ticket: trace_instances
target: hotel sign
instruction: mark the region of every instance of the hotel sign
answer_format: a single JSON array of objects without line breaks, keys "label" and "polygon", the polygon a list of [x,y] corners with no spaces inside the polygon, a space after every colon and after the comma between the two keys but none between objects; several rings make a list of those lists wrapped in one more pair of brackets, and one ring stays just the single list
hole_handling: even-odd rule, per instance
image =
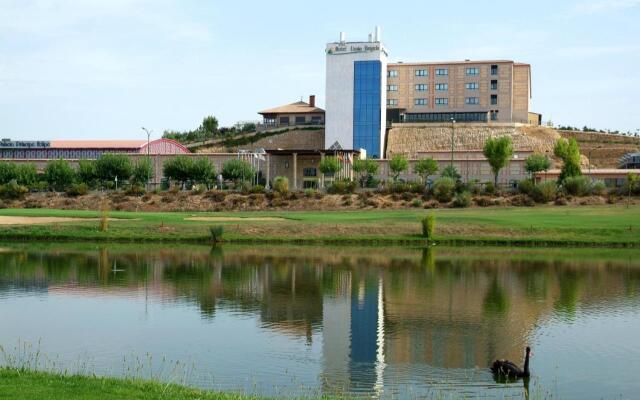
[{"label": "hotel sign", "polygon": [[361,53],[373,52],[380,51],[385,51],[379,43],[371,43],[338,43],[330,44],[326,50],[327,54],[338,55],[342,54]]}]

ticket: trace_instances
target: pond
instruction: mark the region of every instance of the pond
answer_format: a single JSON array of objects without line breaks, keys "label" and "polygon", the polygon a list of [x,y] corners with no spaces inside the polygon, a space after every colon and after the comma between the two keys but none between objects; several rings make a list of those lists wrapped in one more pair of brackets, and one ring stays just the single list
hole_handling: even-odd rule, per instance
[{"label": "pond", "polygon": [[[632,398],[637,396],[640,352],[640,252],[636,250],[463,248],[295,247],[226,246],[219,248],[193,247],[106,245],[11,244],[0,247],[0,363],[37,365],[41,369],[160,379],[205,388],[274,396],[294,396],[344,394],[370,397],[505,398]],[[487,368],[495,358],[506,358],[522,365],[525,346],[533,347],[532,380],[498,383]]]}]

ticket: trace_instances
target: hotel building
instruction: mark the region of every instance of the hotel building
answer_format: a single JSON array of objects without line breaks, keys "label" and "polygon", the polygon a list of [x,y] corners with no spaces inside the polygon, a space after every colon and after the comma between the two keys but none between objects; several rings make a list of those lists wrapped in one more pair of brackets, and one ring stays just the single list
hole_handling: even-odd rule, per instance
[{"label": "hotel building", "polygon": [[506,60],[480,61],[466,61],[455,62],[389,63],[387,70],[387,96],[386,103],[388,122],[445,122],[453,120],[460,122],[485,122],[489,121],[526,124],[530,122],[529,109],[529,102],[531,95],[531,65]]},{"label": "hotel building", "polygon": [[364,149],[368,158],[383,158],[386,135],[386,112],[385,108],[387,88],[387,53],[380,39],[380,29],[376,28],[375,33],[369,35],[369,41],[347,42],[344,32],[340,36],[340,41],[327,44],[326,49],[326,101],[325,148],[333,150],[352,149]]}]

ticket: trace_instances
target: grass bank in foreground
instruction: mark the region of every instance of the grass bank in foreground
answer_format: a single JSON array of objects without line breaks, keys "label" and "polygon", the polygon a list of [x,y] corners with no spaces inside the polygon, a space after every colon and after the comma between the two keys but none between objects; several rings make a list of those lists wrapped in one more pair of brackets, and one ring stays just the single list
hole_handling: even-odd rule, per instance
[{"label": "grass bank in foreground", "polygon": [[227,393],[212,392],[189,388],[177,385],[139,380],[81,376],[77,375],[67,375],[9,369],[0,369],[0,399],[25,400],[119,400],[123,399],[132,400],[160,399],[171,400],[230,400],[253,399],[258,397]]},{"label": "grass bank in foreground", "polygon": [[[617,246],[640,246],[640,207],[602,206],[461,209],[348,211],[322,212],[318,211],[198,213],[186,212],[111,212],[109,217],[117,219],[111,221],[107,232],[99,231],[98,211],[49,210],[45,209],[0,209],[0,240],[30,240],[148,242],[210,242],[209,227],[221,224],[224,228],[223,240],[232,243],[253,242],[276,243],[355,244],[423,244],[419,219],[432,211],[436,216],[436,240],[443,244],[563,245],[612,247]],[[71,221],[40,224],[32,224],[31,217],[79,218]],[[11,225],[2,224],[10,216]]]}]

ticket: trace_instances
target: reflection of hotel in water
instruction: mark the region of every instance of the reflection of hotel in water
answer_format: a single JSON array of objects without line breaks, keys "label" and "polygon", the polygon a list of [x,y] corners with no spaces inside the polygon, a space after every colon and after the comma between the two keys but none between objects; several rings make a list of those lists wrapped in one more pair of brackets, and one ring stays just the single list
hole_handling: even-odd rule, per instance
[{"label": "reflection of hotel in water", "polygon": [[[441,257],[436,263],[431,253],[424,252],[421,259],[415,252],[404,258],[340,253],[317,257],[300,258],[242,252],[213,256],[206,253],[194,253],[189,256],[159,252],[141,258],[125,255],[110,256],[105,251],[76,257],[84,266],[65,264],[70,270],[59,276],[48,276],[46,264],[32,270],[34,275],[23,279],[24,288],[70,293],[79,285],[78,295],[106,295],[125,291],[165,301],[188,301],[198,305],[204,317],[213,317],[218,310],[227,308],[259,316],[263,328],[313,340],[314,333],[322,333],[323,381],[325,391],[343,388],[379,389],[384,381],[385,368],[396,365],[423,364],[437,368],[484,368],[498,355],[520,361],[523,348],[536,327],[555,315],[574,312],[577,306],[586,307],[594,300],[624,301],[626,296],[637,296],[640,285],[640,272],[623,264],[571,261],[554,262],[490,258],[486,261]],[[7,261],[8,254],[0,254],[4,266],[29,262],[24,256],[17,261]],[[113,274],[114,265],[125,270],[121,275]],[[19,273],[5,267],[0,273]],[[23,274],[30,269],[15,269]]]}]

